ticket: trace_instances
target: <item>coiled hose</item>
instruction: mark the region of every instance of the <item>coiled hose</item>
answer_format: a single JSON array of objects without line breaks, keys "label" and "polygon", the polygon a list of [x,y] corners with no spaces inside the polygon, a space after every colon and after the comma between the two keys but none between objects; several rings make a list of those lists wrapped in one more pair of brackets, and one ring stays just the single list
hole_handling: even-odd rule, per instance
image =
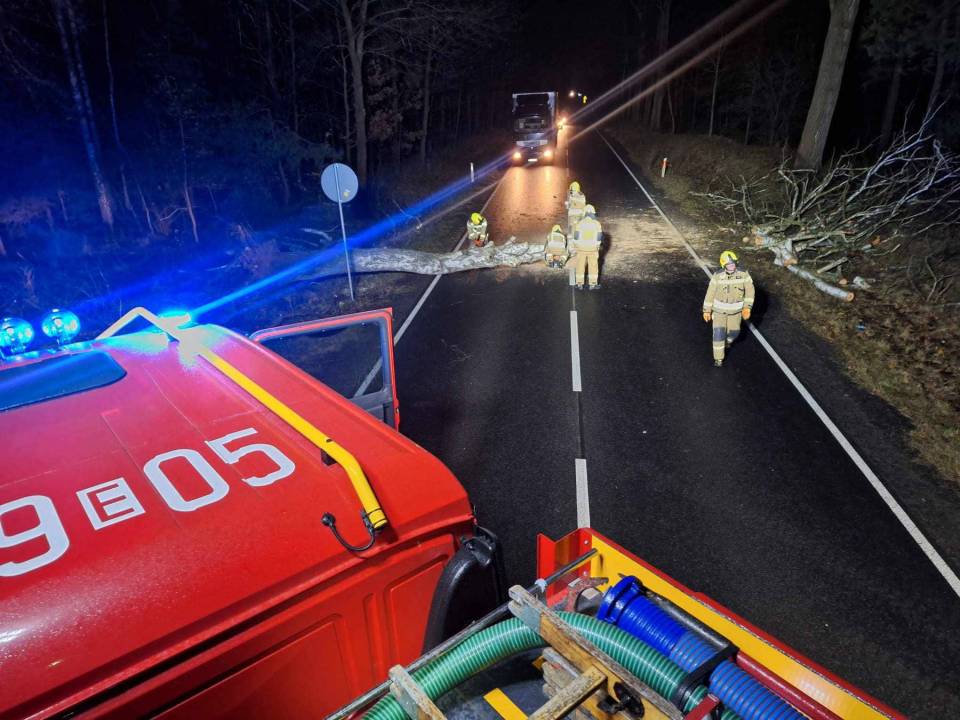
[{"label": "coiled hose", "polygon": [[[544,640],[517,619],[509,619],[474,634],[446,653],[411,675],[431,699],[437,699],[473,675],[505,659],[521,652],[544,646]],[[670,698],[687,673],[648,644],[616,627],[587,615],[561,612],[560,617],[582,635],[665,698]],[[364,715],[371,720],[405,720],[407,715],[397,700],[390,695],[382,699]],[[685,710],[689,713],[705,696],[708,690],[700,685],[689,695]],[[721,720],[740,720],[734,712],[725,709]]]},{"label": "coiled hose", "polygon": [[[639,582],[633,577],[625,577],[606,593],[597,617],[647,642],[688,673],[714,656],[717,650],[693,631],[688,630],[645,596]],[[746,720],[804,720],[804,716],[731,661],[725,659],[709,675],[709,689],[722,703]]]}]

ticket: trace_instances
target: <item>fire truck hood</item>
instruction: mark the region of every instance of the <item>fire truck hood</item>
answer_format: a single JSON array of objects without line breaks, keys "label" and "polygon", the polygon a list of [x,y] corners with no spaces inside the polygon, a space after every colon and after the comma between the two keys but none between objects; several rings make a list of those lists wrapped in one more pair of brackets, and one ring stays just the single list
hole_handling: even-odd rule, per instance
[{"label": "fire truck hood", "polygon": [[324,512],[333,513],[346,540],[360,545],[366,539],[359,502],[343,468],[323,457],[318,448],[187,348],[161,333],[137,333],[94,343],[80,352],[107,355],[123,370],[121,378],[98,387],[0,412],[0,433],[4,450],[0,483],[0,716],[29,716],[41,708],[63,710],[216,637],[358,564],[375,563],[377,554],[397,543],[407,543],[471,519],[466,493],[449,471],[428,453],[263,347],[219,327],[201,326],[186,332],[250,377],[354,455],[378,497],[390,523],[372,550],[360,556],[347,551],[319,521]]}]

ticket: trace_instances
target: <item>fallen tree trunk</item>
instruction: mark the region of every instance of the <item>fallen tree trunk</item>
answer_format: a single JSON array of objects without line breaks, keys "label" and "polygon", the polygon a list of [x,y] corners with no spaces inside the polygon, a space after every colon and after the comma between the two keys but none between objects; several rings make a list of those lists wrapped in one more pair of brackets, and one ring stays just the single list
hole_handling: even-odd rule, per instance
[{"label": "fallen tree trunk", "polygon": [[[466,250],[447,253],[434,253],[409,249],[389,248],[358,249],[351,251],[351,268],[354,273],[398,272],[435,275],[498,267],[517,267],[521,265],[543,261],[545,247],[543,243],[517,242],[512,236],[507,242],[501,245],[489,244],[483,247],[470,247]],[[299,279],[313,280],[344,273],[342,257],[304,272]]]}]

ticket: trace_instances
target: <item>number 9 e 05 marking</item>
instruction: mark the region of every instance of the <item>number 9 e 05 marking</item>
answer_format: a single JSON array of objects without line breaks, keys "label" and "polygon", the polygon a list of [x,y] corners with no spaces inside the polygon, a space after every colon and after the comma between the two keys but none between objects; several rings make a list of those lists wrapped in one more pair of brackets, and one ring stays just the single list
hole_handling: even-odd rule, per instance
[{"label": "number 9 e 05 marking", "polygon": [[[48,548],[29,558],[0,562],[0,578],[19,576],[54,562],[68,551],[70,540],[52,500],[44,495],[32,495],[0,504],[0,551],[21,546],[43,537]],[[196,449],[182,448],[161,453],[148,460],[143,467],[144,474],[170,509],[179,512],[191,512],[221,500],[228,494],[230,486],[220,473]],[[142,506],[122,476],[113,483],[99,484],[76,492],[83,508],[95,531],[143,513]],[[238,446],[234,442],[257,433],[254,428],[245,428],[205,443],[226,465],[236,465],[242,458],[254,453],[264,454],[277,468],[264,475],[241,477],[241,481],[255,488],[268,486],[292,474],[296,467],[294,462],[278,448],[269,444],[256,442]],[[185,460],[210,489],[204,495],[186,499],[162,469],[163,463],[174,458]],[[30,507],[37,520],[34,527],[8,534],[3,523],[4,516]],[[110,516],[111,507],[128,511],[132,507],[140,508],[139,512],[128,512],[105,521],[97,512]],[[106,484],[116,488],[109,494],[95,492]]]}]

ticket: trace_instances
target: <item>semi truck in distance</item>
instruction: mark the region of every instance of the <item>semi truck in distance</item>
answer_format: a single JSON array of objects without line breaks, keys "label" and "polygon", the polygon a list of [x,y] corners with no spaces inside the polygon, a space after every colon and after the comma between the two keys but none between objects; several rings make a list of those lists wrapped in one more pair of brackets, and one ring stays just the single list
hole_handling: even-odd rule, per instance
[{"label": "semi truck in distance", "polygon": [[513,93],[512,98],[512,119],[514,139],[513,161],[517,164],[544,162],[551,162],[556,154],[558,129],[557,116],[557,93],[553,91],[547,92],[533,92]]}]

